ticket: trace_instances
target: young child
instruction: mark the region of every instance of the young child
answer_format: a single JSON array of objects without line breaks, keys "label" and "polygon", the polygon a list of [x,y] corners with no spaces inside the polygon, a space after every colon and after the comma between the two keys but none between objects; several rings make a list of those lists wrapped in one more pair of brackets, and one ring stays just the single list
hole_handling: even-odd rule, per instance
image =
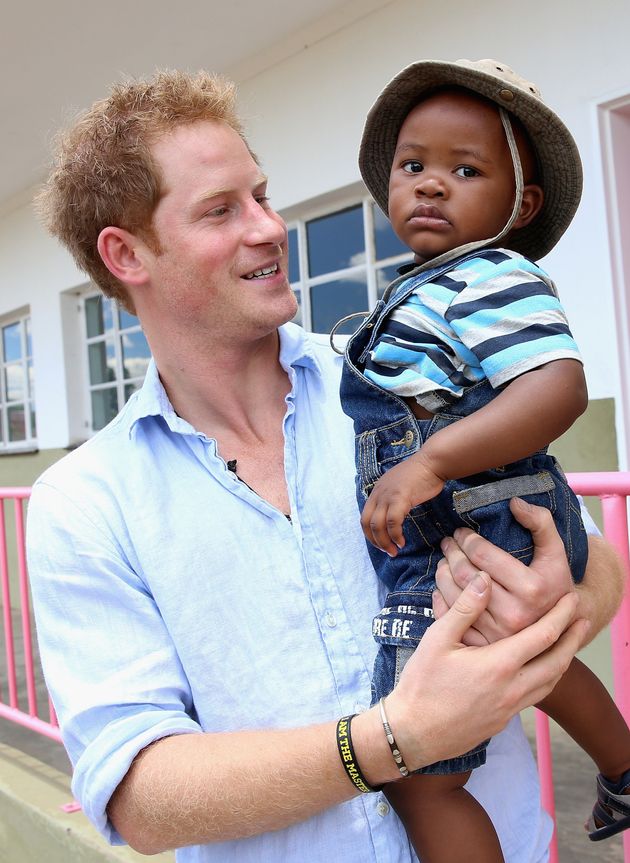
[{"label": "young child", "polygon": [[[348,343],[341,390],[344,409],[354,420],[356,436],[357,494],[373,563],[390,594],[373,627],[380,646],[374,669],[373,697],[382,707],[405,662],[432,621],[432,595],[442,539],[461,526],[469,526],[525,562],[532,560],[532,536],[512,517],[510,499],[519,497],[550,509],[562,537],[575,582],[582,580],[588,547],[577,501],[547,447],[586,409],[587,395],[580,357],[551,279],[533,262],[551,250],[570,223],[581,197],[581,164],[576,145],[563,123],[542,101],[538,90],[500,62],[463,60],[453,63],[426,61],[407,67],[385,88],[368,115],[358,159],[364,181],[399,236],[414,252],[415,262],[394,283]],[[494,828],[482,807],[463,789],[471,770],[485,761],[485,743],[460,758],[432,765],[385,789],[423,863],[492,863],[504,860]],[[584,665],[575,659],[553,692],[540,706],[578,742],[599,767],[598,798],[589,826],[591,840],[603,838],[630,827],[630,732],[604,687]]]}]

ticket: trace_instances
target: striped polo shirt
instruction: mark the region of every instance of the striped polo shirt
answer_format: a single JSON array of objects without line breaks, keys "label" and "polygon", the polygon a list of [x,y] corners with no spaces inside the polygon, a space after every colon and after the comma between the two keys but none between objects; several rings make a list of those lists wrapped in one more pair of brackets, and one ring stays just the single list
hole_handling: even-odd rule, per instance
[{"label": "striped polo shirt", "polygon": [[[484,249],[474,257],[454,264],[453,268],[432,281],[424,282],[422,273],[410,278],[419,284],[381,323],[380,332],[367,359],[364,372],[367,378],[384,389],[402,396],[413,397],[428,410],[436,411],[446,402],[459,398],[466,388],[486,378],[497,389],[516,377],[553,360],[570,358],[581,361],[578,348],[572,336],[554,284],[540,267],[518,253],[503,249]],[[411,282],[403,282],[396,292],[408,292]]]}]

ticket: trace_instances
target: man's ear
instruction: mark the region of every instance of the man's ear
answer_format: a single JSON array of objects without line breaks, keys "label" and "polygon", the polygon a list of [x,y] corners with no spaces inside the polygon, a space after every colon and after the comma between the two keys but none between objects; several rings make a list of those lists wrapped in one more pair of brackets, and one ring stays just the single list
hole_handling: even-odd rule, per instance
[{"label": "man's ear", "polygon": [[528,225],[536,218],[542,207],[544,199],[544,194],[542,188],[536,184],[528,184],[524,186],[522,201],[520,211],[511,229],[516,230],[524,227]]},{"label": "man's ear", "polygon": [[128,285],[142,285],[148,280],[149,275],[145,266],[143,251],[147,246],[134,234],[124,229],[109,225],[100,232],[97,243],[97,248],[103,262],[110,272],[121,282]]}]

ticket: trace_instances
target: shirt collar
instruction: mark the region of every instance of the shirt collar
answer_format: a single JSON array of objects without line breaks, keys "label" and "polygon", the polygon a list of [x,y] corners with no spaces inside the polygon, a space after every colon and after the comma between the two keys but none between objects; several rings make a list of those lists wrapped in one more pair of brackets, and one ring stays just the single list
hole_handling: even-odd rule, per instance
[{"label": "shirt collar", "polygon": [[[127,418],[130,436],[137,422],[149,417],[162,417],[173,433],[196,434],[195,428],[177,415],[161,382],[156,364],[152,357],[149,364],[142,387],[132,397],[126,405]],[[279,328],[280,344],[279,360],[282,366],[289,374],[292,368],[299,367],[319,369],[320,365],[313,340],[299,325],[288,323]]]}]

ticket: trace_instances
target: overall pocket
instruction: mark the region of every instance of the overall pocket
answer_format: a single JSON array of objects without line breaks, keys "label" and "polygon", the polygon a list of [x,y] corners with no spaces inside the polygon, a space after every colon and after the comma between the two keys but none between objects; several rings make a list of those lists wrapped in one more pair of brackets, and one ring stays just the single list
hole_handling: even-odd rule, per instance
[{"label": "overall pocket", "polygon": [[532,558],[533,544],[531,533],[517,522],[510,511],[508,503],[511,498],[518,497],[526,499],[529,503],[544,507],[555,515],[557,507],[555,479],[549,471],[542,470],[535,474],[508,477],[484,484],[455,491],[452,495],[453,508],[465,524],[482,536],[519,559],[526,561]]}]

